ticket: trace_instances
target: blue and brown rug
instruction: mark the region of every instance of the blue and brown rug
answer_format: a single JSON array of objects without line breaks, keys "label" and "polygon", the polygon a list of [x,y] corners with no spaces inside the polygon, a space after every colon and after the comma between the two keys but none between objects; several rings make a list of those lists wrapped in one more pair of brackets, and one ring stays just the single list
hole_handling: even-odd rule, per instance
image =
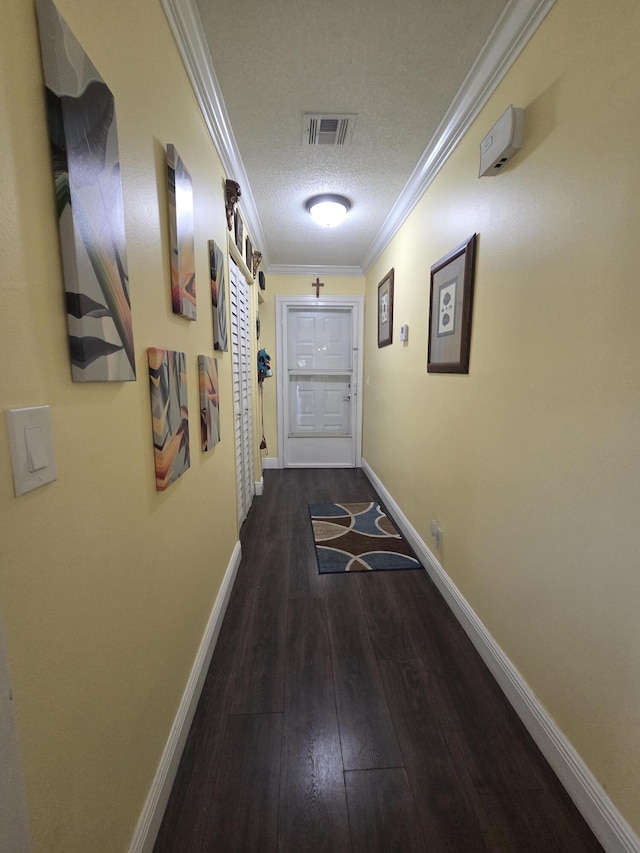
[{"label": "blue and brown rug", "polygon": [[422,569],[411,548],[377,502],[313,504],[309,507],[317,557],[319,573],[329,573],[380,570]]}]

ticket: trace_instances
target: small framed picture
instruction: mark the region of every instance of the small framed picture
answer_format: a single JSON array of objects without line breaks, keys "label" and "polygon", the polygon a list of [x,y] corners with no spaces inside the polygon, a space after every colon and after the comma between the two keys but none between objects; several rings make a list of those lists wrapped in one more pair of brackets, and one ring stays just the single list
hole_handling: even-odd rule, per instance
[{"label": "small framed picture", "polygon": [[250,272],[252,272],[253,260],[253,249],[251,241],[248,234],[246,238],[245,251],[245,258],[247,266]]},{"label": "small framed picture", "polygon": [[378,286],[378,348],[383,347],[392,343],[393,331],[393,307],[394,285],[394,269],[392,268],[381,281]]},{"label": "small framed picture", "polygon": [[427,363],[427,371],[434,373],[454,373],[467,374],[469,370],[470,342],[475,265],[476,233],[466,241],[451,251],[431,267],[430,288],[429,331]]},{"label": "small framed picture", "polygon": [[244,230],[242,218],[236,209],[234,219],[234,237],[236,246],[241,253],[243,253],[244,247],[243,241],[244,239]]}]

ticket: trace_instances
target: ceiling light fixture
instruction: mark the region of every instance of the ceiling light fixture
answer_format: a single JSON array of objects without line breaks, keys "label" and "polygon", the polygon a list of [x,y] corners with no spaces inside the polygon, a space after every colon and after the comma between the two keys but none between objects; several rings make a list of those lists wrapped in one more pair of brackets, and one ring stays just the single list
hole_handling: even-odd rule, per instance
[{"label": "ceiling light fixture", "polygon": [[351,206],[350,201],[343,196],[332,194],[321,194],[308,199],[305,205],[306,209],[314,219],[320,224],[324,226],[333,227],[339,224],[345,217]]}]

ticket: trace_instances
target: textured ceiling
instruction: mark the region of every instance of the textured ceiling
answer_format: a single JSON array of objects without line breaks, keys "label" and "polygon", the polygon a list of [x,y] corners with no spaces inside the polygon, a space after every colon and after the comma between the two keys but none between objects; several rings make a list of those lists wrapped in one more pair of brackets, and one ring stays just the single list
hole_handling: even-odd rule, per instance
[{"label": "textured ceiling", "polygon": [[[270,266],[362,267],[363,260],[505,7],[506,0],[293,0],[195,0],[219,86],[255,204]],[[311,147],[302,145],[302,117],[305,112],[358,114],[350,147]],[[350,197],[353,207],[346,221],[337,230],[318,227],[304,210],[305,199],[320,192],[336,192]]]}]

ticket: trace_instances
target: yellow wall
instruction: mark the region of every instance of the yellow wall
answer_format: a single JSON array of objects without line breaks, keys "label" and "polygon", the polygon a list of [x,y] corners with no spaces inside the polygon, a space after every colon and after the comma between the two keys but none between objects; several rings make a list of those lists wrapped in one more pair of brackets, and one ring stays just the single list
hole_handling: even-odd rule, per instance
[{"label": "yellow wall", "polygon": [[[637,154],[640,9],[630,0],[606,8],[595,0],[560,0],[403,228],[367,276],[364,455],[427,542],[432,517],[445,529],[440,560],[463,593],[636,830],[640,830],[639,631],[640,592],[638,507],[640,370],[635,352],[640,295],[635,278],[634,250],[639,230],[640,165]],[[20,498],[14,498],[4,418],[0,419],[0,613],[6,641],[32,829],[38,852],[126,850],[154,773],[206,623],[236,540],[236,523],[230,352],[220,355],[222,443],[206,456],[198,451],[196,354],[212,354],[206,240],[226,241],[221,169],[158,2],[59,0],[58,6],[116,97],[138,378],[135,383],[73,384],[71,378],[35,16],[30,2],[7,0],[0,37],[0,139],[3,155],[0,231],[3,307],[0,323],[0,408],[50,404],[59,480]],[[476,230],[480,235],[469,377],[426,374],[429,265]],[[188,356],[193,467],[163,495],[155,491],[146,355],[149,345],[184,350]],[[171,314],[163,149],[174,142],[192,174],[195,189],[198,319],[194,324]],[[510,102],[527,108],[524,149],[499,178],[476,179],[481,138]],[[267,276],[260,343],[275,357],[275,294],[311,293],[311,277]],[[395,269],[395,343],[379,351],[376,346],[376,285],[392,265]],[[277,456],[275,378],[264,385],[268,456]],[[362,295],[364,280],[323,276],[326,294]],[[409,344],[397,341],[400,323],[410,324]]]},{"label": "yellow wall", "polygon": [[324,286],[319,292],[321,298],[352,296],[363,296],[365,291],[365,276],[351,276],[317,275],[313,273],[308,275],[266,275],[266,287],[260,294],[263,301],[259,306],[261,329],[259,347],[265,348],[271,357],[273,377],[266,380],[263,387],[265,436],[267,441],[267,450],[263,451],[263,457],[274,458],[278,456],[277,398],[276,334],[276,296],[314,296],[316,292],[312,287],[312,283],[319,277]]},{"label": "yellow wall", "polygon": [[[632,0],[605,5],[597,0],[560,0],[391,244],[367,275],[365,372],[371,379],[365,396],[363,453],[428,545],[430,521],[437,518],[445,532],[439,560],[459,588],[636,831],[640,830],[640,633],[639,510],[640,456],[640,363],[637,356],[640,300],[635,252],[640,232],[639,81],[640,6]],[[476,231],[479,237],[469,376],[426,374],[429,266]],[[526,108],[524,147],[502,175],[478,180],[479,142],[510,103]],[[401,323],[410,323],[410,341],[376,348],[376,286],[390,267],[395,267],[395,336]]]},{"label": "yellow wall", "polygon": [[[4,415],[0,420],[0,615],[5,635],[31,823],[37,851],[109,853],[126,849],[148,792],[208,618],[237,539],[230,351],[219,356],[222,443],[205,455],[199,449],[198,353],[213,355],[207,243],[210,237],[227,249],[222,168],[209,137],[159,3],[154,0],[59,0],[57,6],[115,95],[122,170],[129,272],[138,380],[132,383],[71,383],[58,235],[45,119],[43,82],[33,3],[6,0],[0,37],[1,86],[0,143],[3,158],[0,227],[2,288],[0,409],[49,404],[59,480],[19,498],[14,498]],[[192,468],[163,494],[155,491],[155,482],[146,349],[153,345],[187,352]],[[198,319],[193,323],[171,314],[168,231],[164,146],[174,143],[192,175],[194,185]]]}]

